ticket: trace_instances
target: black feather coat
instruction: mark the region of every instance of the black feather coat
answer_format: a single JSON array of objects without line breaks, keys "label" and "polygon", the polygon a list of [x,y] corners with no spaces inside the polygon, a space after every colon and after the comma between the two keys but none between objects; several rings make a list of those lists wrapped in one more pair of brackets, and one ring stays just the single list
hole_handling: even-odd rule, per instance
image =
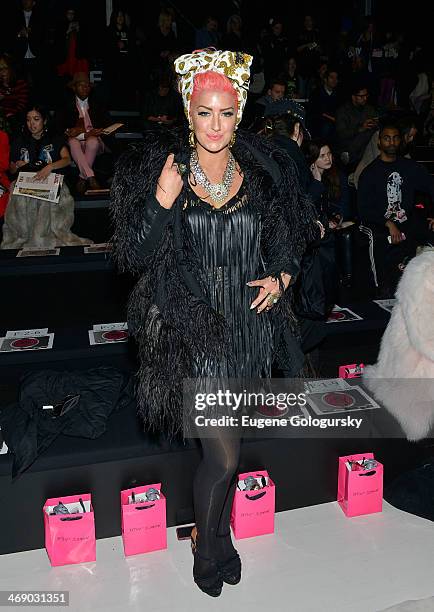
[{"label": "black feather coat", "polygon": [[[120,270],[141,274],[129,300],[128,321],[130,333],[136,337],[141,363],[137,376],[137,394],[138,408],[146,429],[165,432],[171,439],[182,431],[182,380],[193,376],[193,360],[209,355],[230,358],[230,338],[226,320],[211,307],[199,279],[193,243],[183,216],[184,188],[170,211],[161,207],[155,197],[157,181],[169,153],[175,153],[175,162],[189,164],[188,134],[183,130],[149,133],[141,143],[133,145],[119,158],[112,187],[110,211],[115,228],[113,239],[113,255]],[[284,151],[261,137],[239,130],[232,151],[244,175],[245,193],[262,220],[261,246],[267,266],[263,276],[280,277],[281,272],[289,272],[295,281],[299,268],[299,263],[308,243],[318,238],[319,228],[315,221],[315,212],[309,200],[301,192],[292,160]],[[303,355],[296,340],[296,323],[292,313],[292,289],[289,288],[271,311],[277,331],[274,346],[275,356],[283,370],[296,374],[303,365]]]}]

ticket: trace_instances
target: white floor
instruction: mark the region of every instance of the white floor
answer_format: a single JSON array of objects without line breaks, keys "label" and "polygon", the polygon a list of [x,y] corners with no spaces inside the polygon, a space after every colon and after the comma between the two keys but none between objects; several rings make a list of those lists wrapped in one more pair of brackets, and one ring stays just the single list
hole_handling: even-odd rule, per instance
[{"label": "white floor", "polygon": [[[243,562],[243,578],[238,586],[225,585],[221,597],[214,599],[201,593],[192,581],[192,557],[188,541],[177,542],[174,528],[168,529],[168,550],[124,559],[121,537],[97,541],[97,563],[51,568],[45,550],[39,550],[0,556],[0,590],[70,590],[70,604],[68,609],[74,612],[97,611],[113,612],[127,610],[185,612],[221,611],[242,612],[376,612],[407,600],[420,600],[434,595],[434,523],[398,510],[385,502],[382,513],[352,518],[346,518],[336,502],[276,514],[276,534],[251,539],[241,540],[236,543]],[[433,599],[422,608],[420,601],[416,610],[434,610]]]}]

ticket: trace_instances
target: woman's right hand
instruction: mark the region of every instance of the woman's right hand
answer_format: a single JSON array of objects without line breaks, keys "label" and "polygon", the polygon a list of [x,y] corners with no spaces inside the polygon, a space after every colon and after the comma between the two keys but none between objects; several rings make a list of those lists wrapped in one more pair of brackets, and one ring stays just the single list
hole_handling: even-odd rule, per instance
[{"label": "woman's right hand", "polygon": [[183,185],[183,181],[181,176],[178,171],[178,166],[174,162],[174,155],[172,152],[167,158],[158,180],[157,183],[156,198],[163,208],[170,209],[181,192]]},{"label": "woman's right hand", "polygon": [[311,164],[310,170],[315,180],[320,181],[321,183],[322,176],[318,168],[315,164]]}]

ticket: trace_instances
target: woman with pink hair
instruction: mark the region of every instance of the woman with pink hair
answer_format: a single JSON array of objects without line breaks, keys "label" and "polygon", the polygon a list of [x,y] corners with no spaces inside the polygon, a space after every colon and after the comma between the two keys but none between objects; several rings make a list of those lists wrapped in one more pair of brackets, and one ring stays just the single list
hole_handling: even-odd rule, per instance
[{"label": "woman with pink hair", "polygon": [[251,57],[240,52],[204,50],[176,58],[175,67],[189,128],[148,134],[143,145],[135,145],[119,160],[112,188],[112,214],[115,225],[113,253],[121,269],[141,274],[129,301],[129,330],[137,339],[141,366],[137,374],[137,403],[146,430],[160,431],[172,438],[187,431],[192,420],[195,436],[200,438],[203,456],[193,482],[195,525],[192,533],[193,577],[198,587],[209,596],[219,596],[224,583],[237,584],[241,577],[241,561],[230,537],[230,517],[240,453],[240,434],[223,428],[199,428],[188,396],[183,397],[183,380],[195,380],[194,390],[209,390],[209,380],[217,381],[218,389],[229,379],[269,378],[274,357],[288,376],[295,375],[303,365],[303,356],[292,330],[291,293],[305,245],[320,232],[309,203],[302,196],[291,160],[284,152],[257,136],[237,129],[247,98]]}]

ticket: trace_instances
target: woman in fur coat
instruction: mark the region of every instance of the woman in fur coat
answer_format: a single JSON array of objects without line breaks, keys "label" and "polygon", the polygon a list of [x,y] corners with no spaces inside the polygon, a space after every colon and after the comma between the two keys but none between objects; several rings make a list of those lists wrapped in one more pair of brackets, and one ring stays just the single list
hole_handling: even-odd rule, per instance
[{"label": "woman in fur coat", "polygon": [[434,422],[434,249],[424,249],[421,254],[411,260],[407,265],[398,286],[396,293],[397,302],[393,309],[389,323],[383,336],[378,360],[376,364],[365,368],[364,377],[365,386],[373,392],[375,396],[398,421],[408,440],[416,441],[428,436]]},{"label": "woman in fur coat", "polygon": [[[112,214],[115,222],[114,255],[121,269],[141,274],[129,301],[128,324],[138,343],[141,364],[137,377],[137,401],[146,429],[162,431],[172,437],[183,430],[182,381],[186,379],[271,377],[271,363],[277,356],[283,371],[292,376],[303,366],[303,355],[291,332],[291,290],[306,243],[320,234],[311,205],[301,194],[291,160],[284,152],[257,136],[236,131],[247,97],[251,56],[236,52],[206,50],[179,57],[174,63],[191,133],[182,130],[145,134],[144,143],[131,147],[119,161],[112,189]],[[194,580],[201,590],[212,596],[219,596],[224,582],[236,585],[241,576],[241,562],[230,538],[230,514],[235,488],[234,476],[239,462],[240,439],[228,439],[218,432],[201,438],[203,458],[194,480],[194,505],[196,526],[192,534]]]}]

